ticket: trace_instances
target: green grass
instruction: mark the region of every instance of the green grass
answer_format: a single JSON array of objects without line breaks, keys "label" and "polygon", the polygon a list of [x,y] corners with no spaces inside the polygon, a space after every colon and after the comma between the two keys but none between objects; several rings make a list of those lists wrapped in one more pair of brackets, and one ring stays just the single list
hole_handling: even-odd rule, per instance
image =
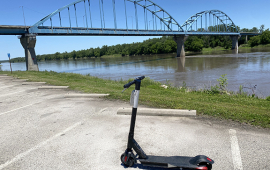
[{"label": "green grass", "polygon": [[111,55],[106,55],[100,56],[103,58],[111,58],[118,57],[122,57],[122,54],[115,54]]},{"label": "green grass", "polygon": [[[243,95],[211,94],[200,91],[188,92],[184,89],[170,87],[167,89],[160,87],[161,84],[146,77],[142,82],[140,97],[140,103],[148,106],[160,108],[183,109],[197,110],[198,114],[222,118],[249,124],[266,128],[270,128],[270,100],[256,98]],[[128,102],[130,94],[134,87],[129,88],[123,93],[121,93],[124,84],[129,81],[120,81],[106,80],[90,76],[84,76],[79,74],[50,72],[14,71],[12,76],[30,80],[31,81],[44,81],[50,84],[68,86],[73,90],[81,91],[87,93],[109,93],[108,99],[120,99]],[[0,74],[6,74],[11,75],[10,72],[6,72],[0,71]]]},{"label": "green grass", "polygon": [[203,47],[202,52],[209,52],[216,51],[220,51],[229,50],[227,49],[226,49],[223,47],[218,46],[214,48],[208,47],[210,48],[204,48]]},{"label": "green grass", "polygon": [[262,44],[257,46],[251,47],[247,44],[243,44],[239,46],[239,49],[251,49],[262,48],[266,48],[270,47],[270,44],[268,44],[262,45]]}]

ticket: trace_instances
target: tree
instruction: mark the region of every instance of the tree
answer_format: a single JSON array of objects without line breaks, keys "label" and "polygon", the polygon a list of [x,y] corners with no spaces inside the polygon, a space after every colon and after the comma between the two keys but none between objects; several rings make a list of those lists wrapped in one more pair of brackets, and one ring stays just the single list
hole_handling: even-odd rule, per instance
[{"label": "tree", "polygon": [[261,37],[259,36],[254,36],[253,38],[252,36],[248,42],[248,44],[252,47],[259,45],[261,42]]},{"label": "tree", "polygon": [[162,42],[158,42],[156,43],[157,47],[157,52],[158,54],[163,53],[163,47],[164,49],[163,44]]},{"label": "tree", "polygon": [[58,52],[57,51],[54,55],[54,59],[59,60],[63,59],[62,58],[62,55]]},{"label": "tree", "polygon": [[76,59],[76,51],[74,49],[71,53],[71,57],[74,59]]},{"label": "tree", "polygon": [[204,44],[204,48],[209,48],[210,44],[210,36],[202,36],[201,39],[203,40]]},{"label": "tree", "polygon": [[197,40],[192,42],[191,45],[191,47],[192,51],[197,52],[202,51],[204,45],[203,44],[203,40],[199,39],[197,39]]},{"label": "tree", "polygon": [[257,27],[253,27],[250,31],[251,32],[258,33],[259,31]]},{"label": "tree", "polygon": [[94,49],[92,48],[91,47],[88,51],[88,57],[94,57]]},{"label": "tree", "polygon": [[230,49],[232,46],[232,41],[230,37],[226,36],[225,38],[224,36],[224,43],[223,47],[226,49]]},{"label": "tree", "polygon": [[244,28],[239,31],[241,32],[249,32],[251,31],[247,28]]},{"label": "tree", "polygon": [[63,55],[63,59],[68,59],[69,57],[67,51],[66,51],[61,55]]},{"label": "tree", "polygon": [[108,50],[108,46],[107,45],[103,45],[101,49],[100,50],[100,56],[106,55]]},{"label": "tree", "polygon": [[94,51],[94,56],[96,57],[100,57],[101,56],[100,53],[100,48],[98,46]]},{"label": "tree", "polygon": [[260,31],[258,32],[262,33],[264,31],[264,27],[265,27],[263,23],[260,27]]},{"label": "tree", "polygon": [[202,39],[200,39],[196,36],[191,36],[186,40],[185,45],[185,49],[188,51],[192,51],[197,52],[202,51],[203,45],[204,47],[204,43]]},{"label": "tree", "polygon": [[156,54],[157,54],[157,45],[155,44],[154,43],[151,47],[151,53]]},{"label": "tree", "polygon": [[144,48],[143,42],[142,44],[141,42],[138,46],[137,51],[136,53],[140,55],[143,54]]},{"label": "tree", "polygon": [[261,44],[270,44],[270,33],[269,28],[268,30],[264,31],[261,36]]}]

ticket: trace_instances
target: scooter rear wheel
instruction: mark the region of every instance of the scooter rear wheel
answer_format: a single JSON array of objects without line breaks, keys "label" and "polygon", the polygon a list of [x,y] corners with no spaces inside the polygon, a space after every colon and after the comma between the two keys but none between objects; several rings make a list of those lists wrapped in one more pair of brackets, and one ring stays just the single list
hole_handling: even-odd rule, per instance
[{"label": "scooter rear wheel", "polygon": [[207,170],[212,170],[212,165],[210,164],[204,163],[199,165],[202,165],[200,166],[196,169],[206,170],[207,167]]},{"label": "scooter rear wheel", "polygon": [[128,167],[132,167],[134,165],[135,161],[136,160],[132,157],[127,158],[129,157],[124,153],[125,154],[122,154],[120,158],[122,163],[126,166]]}]

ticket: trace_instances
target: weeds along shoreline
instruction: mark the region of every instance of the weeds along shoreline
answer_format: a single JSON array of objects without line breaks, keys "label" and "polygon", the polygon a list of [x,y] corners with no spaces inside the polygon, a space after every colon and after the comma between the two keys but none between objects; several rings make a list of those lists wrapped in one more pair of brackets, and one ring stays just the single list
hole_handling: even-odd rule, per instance
[{"label": "weeds along shoreline", "polygon": [[[243,86],[239,85],[239,92],[231,92],[226,90],[227,85],[228,85],[226,76],[224,73],[217,81],[218,84],[210,87],[211,88],[197,90],[186,87],[184,81],[182,87],[174,87],[169,84],[163,85],[159,82],[154,81],[149,78],[144,79],[142,83],[140,99],[140,103],[146,106],[160,108],[180,109],[197,110],[198,115],[207,115],[223,119],[231,120],[256,126],[266,128],[270,128],[270,98],[269,96],[264,99],[260,98],[255,95],[249,95],[243,91]],[[36,72],[32,71],[13,71],[12,73],[5,71],[0,71],[0,74],[7,74],[14,77],[24,79],[28,79],[28,81],[46,82],[49,84],[67,86],[72,90],[80,91],[86,93],[106,93],[111,94],[106,98],[111,99],[116,99],[125,101],[129,101],[130,94],[132,90],[131,88],[122,93],[123,87],[129,80],[121,80],[117,81],[113,80],[107,80],[87,75],[83,75],[71,73],[59,73],[51,71]]]}]

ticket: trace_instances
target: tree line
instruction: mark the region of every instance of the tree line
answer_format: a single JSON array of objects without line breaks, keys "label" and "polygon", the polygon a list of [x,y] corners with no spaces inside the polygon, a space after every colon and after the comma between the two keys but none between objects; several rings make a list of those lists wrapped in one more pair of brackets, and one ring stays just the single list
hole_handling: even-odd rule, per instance
[{"label": "tree line", "polygon": [[251,47],[257,46],[262,44],[263,45],[270,44],[270,32],[268,28],[266,31],[262,32],[262,34],[257,36],[251,37],[249,41],[248,40],[248,45]]},{"label": "tree line", "polygon": [[[101,47],[93,48],[86,49],[77,51],[73,50],[72,52],[62,52],[64,53],[57,52],[53,54],[49,54],[37,55],[37,60],[39,61],[71,59],[76,59],[96,57],[100,57],[106,55],[110,55],[119,54],[123,56],[130,55],[155,54],[174,53],[177,49],[177,45],[172,36],[162,36],[164,37],[148,39],[142,42],[133,43],[129,44],[120,44],[109,46],[105,45]],[[220,36],[216,35],[214,36],[189,36],[185,43],[185,51],[201,52],[203,48],[213,48],[219,46],[229,50],[232,46],[232,39],[228,36]],[[270,32],[268,28],[266,31],[263,31],[262,35],[256,36],[251,37],[248,43],[251,47],[261,44],[270,44]],[[241,32],[259,32],[263,30],[264,26],[262,24],[260,30],[255,27],[248,29],[245,28],[239,31]],[[21,62],[25,61],[25,57],[13,58],[11,62]],[[244,35],[238,41],[239,45],[247,43]],[[210,30],[216,31],[225,29],[222,24],[219,28],[207,28]]]}]

